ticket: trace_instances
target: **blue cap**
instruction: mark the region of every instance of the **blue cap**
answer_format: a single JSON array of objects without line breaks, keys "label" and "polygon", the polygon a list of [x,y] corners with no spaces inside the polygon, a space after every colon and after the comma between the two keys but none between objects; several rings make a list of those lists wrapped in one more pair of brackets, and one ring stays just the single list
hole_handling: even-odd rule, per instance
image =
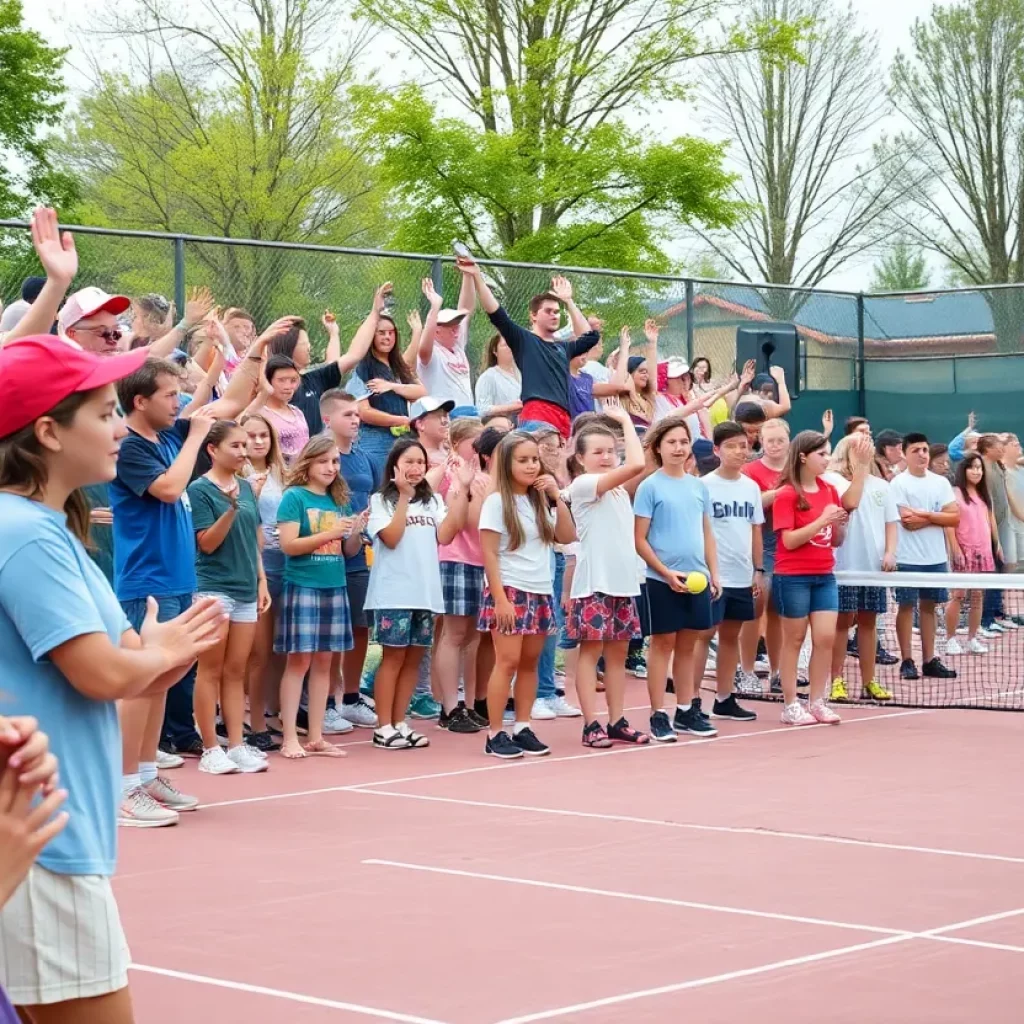
[{"label": "blue cap", "polygon": [[449,414],[451,420],[463,418],[479,418],[480,414],[477,408],[471,405],[464,405],[453,408]]}]

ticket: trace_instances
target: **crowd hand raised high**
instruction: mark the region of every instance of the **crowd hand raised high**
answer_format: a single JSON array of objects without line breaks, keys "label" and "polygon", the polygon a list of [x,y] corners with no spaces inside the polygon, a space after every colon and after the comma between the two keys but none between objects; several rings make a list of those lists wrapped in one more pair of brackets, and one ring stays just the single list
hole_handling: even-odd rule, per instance
[{"label": "crowd hand raised high", "polygon": [[436,290],[431,277],[423,277],[421,284],[421,289],[424,296],[433,310],[439,310],[443,304],[443,298]]},{"label": "crowd hand raised high", "polygon": [[851,442],[851,450],[854,461],[865,467],[869,467],[873,461],[875,453],[873,444],[871,440],[867,435],[861,434],[857,434]]},{"label": "crowd hand raised high", "polygon": [[647,318],[644,324],[644,333],[646,338],[649,343],[656,343],[660,334],[660,326],[655,318]]},{"label": "crowd hand raised high", "polygon": [[617,396],[612,396],[602,399],[602,405],[604,415],[611,419],[623,424],[630,420],[628,413]]},{"label": "crowd hand raised high", "polygon": [[288,331],[302,318],[297,315],[287,315],[277,319],[264,330],[251,347],[249,351],[250,356],[259,355],[274,339]]},{"label": "crowd hand raised high", "polygon": [[822,432],[827,438],[831,435],[834,425],[834,419],[832,409],[826,409],[822,415]]},{"label": "crowd hand raised high", "polygon": [[218,597],[200,598],[182,614],[171,620],[164,622],[157,622],[158,604],[152,596],[147,601],[147,612],[139,633],[144,648],[161,648],[170,659],[169,669],[189,665],[196,661],[199,655],[219,643],[222,627],[227,620]]},{"label": "crowd hand raised high", "polygon": [[785,376],[784,369],[780,366],[771,366],[768,371],[770,376],[778,383],[784,382]]},{"label": "crowd hand raised high", "polygon": [[406,320],[409,327],[414,334],[422,331],[423,327],[422,319],[419,311],[414,309],[407,314]]},{"label": "crowd hand raised high", "polygon": [[79,261],[73,237],[70,232],[60,233],[56,211],[48,207],[40,207],[33,211],[31,219],[31,233],[33,245],[47,277],[68,284],[72,281],[78,271]]},{"label": "crowd hand raised high", "polygon": [[551,279],[551,291],[560,302],[567,303],[573,299],[573,288],[570,282],[564,276],[556,275]]},{"label": "crowd hand raised high", "polygon": [[392,282],[384,282],[375,290],[373,302],[373,308],[378,314],[383,311],[385,299],[393,293],[394,288]]},{"label": "crowd hand raised high", "polygon": [[206,320],[213,309],[215,304],[213,294],[207,286],[201,286],[190,289],[185,306],[184,323],[188,329]]},{"label": "crowd hand raised high", "polygon": [[336,318],[333,312],[326,309],[321,318],[321,323],[329,335],[335,333],[339,330]]},{"label": "crowd hand raised high", "polygon": [[740,385],[743,387],[749,387],[752,383],[756,375],[756,364],[754,360],[747,360],[744,364],[740,377]]}]

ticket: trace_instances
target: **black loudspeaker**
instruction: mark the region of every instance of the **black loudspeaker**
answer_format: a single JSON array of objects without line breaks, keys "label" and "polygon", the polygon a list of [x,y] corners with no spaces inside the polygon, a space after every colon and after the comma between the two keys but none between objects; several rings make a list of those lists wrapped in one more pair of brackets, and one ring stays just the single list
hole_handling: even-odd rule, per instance
[{"label": "black loudspeaker", "polygon": [[754,359],[757,374],[768,373],[772,366],[779,366],[784,370],[788,391],[795,396],[800,390],[800,369],[798,333],[795,325],[787,323],[761,323],[745,325],[737,328],[736,349],[736,371],[740,374],[745,363]]}]

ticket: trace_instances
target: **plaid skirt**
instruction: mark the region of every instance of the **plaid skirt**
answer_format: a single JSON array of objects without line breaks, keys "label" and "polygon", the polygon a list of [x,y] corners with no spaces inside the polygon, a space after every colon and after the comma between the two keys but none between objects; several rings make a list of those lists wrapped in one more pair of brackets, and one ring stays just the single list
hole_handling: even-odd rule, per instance
[{"label": "plaid skirt", "polygon": [[346,587],[320,589],[304,587],[285,582],[282,598],[278,608],[274,646],[275,654],[344,652],[354,648],[350,608]]},{"label": "plaid skirt", "polygon": [[484,567],[460,562],[441,561],[440,568],[445,614],[453,616],[477,616],[481,606],[485,581]]}]

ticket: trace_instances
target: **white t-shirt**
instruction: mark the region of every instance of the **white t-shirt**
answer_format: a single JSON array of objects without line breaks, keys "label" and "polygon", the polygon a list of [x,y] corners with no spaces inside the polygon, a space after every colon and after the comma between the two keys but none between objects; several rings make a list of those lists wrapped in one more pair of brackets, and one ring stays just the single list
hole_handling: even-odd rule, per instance
[{"label": "white t-shirt", "polygon": [[[835,552],[835,568],[840,571],[853,571],[870,572],[879,571],[885,551],[885,529],[887,524],[899,521],[899,515],[891,487],[885,480],[870,475],[866,478],[861,499],[856,509],[850,513],[843,543]],[[829,471],[823,475],[823,479],[832,484],[841,497],[851,484],[842,474]]]},{"label": "white t-shirt", "polygon": [[752,557],[752,531],[755,526],[761,527],[765,520],[760,490],[755,482],[745,475],[733,480],[722,478],[717,471],[702,477],[710,498],[709,515],[716,542],[721,586],[732,588],[750,588],[753,581],[754,567]]},{"label": "white t-shirt", "polygon": [[[549,595],[553,594],[552,547],[543,541],[538,530],[534,510],[527,496],[516,496],[516,505],[524,536],[524,542],[514,551],[508,550],[509,537],[504,524],[501,496],[495,492],[487,497],[482,505],[479,522],[479,530],[500,533],[499,564],[503,585],[534,594]],[[548,513],[551,523],[555,522],[555,512],[549,509]]]},{"label": "white t-shirt", "polygon": [[[914,476],[907,471],[902,471],[890,482],[891,495],[898,510],[901,506],[934,513],[955,502],[952,486],[946,478],[928,471],[921,477]],[[908,531],[900,524],[896,559],[901,565],[922,566],[947,563],[947,552],[943,528],[938,526],[928,526],[916,531]]]},{"label": "white t-shirt", "polygon": [[633,530],[634,519],[630,497],[623,487],[614,488],[598,498],[597,491],[599,474],[586,474],[574,479],[568,489],[569,502],[578,532],[580,547],[570,593],[571,598],[583,598],[597,593],[613,596],[637,596],[640,592],[637,577]]},{"label": "white t-shirt", "polygon": [[430,363],[424,363],[421,359],[417,359],[417,375],[431,397],[444,401],[453,400],[456,406],[472,406],[474,402],[472,388],[470,365],[466,353],[468,330],[468,318],[464,318],[460,324],[454,349],[450,350],[437,342],[433,345]]},{"label": "white t-shirt", "polygon": [[371,609],[429,610],[439,614],[445,612],[438,557],[437,528],[448,512],[444,502],[436,493],[428,502],[413,501],[408,508],[406,526],[402,539],[394,549],[388,547],[379,537],[379,532],[390,523],[394,514],[394,505],[385,501],[381,494],[375,492],[370,499],[367,532],[373,541],[373,562],[364,608]]},{"label": "white t-shirt", "polygon": [[[657,423],[666,418],[677,414],[679,409],[686,404],[674,396],[669,396],[660,392],[655,398],[653,423]],[[703,436],[700,420],[697,413],[691,413],[684,417],[691,435],[691,440],[697,440]]]}]

